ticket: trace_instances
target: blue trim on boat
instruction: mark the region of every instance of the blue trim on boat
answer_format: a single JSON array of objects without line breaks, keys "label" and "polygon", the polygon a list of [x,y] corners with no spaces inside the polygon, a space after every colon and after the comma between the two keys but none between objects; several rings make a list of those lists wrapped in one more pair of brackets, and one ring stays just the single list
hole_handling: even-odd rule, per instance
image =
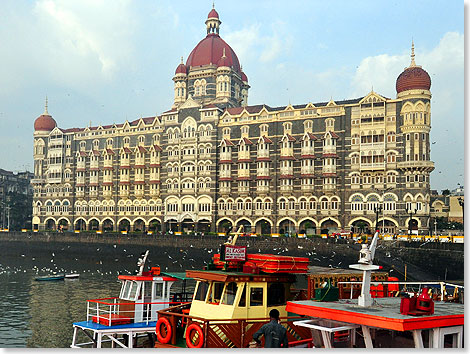
[{"label": "blue trim on boat", "polygon": [[92,330],[96,330],[117,329],[136,329],[150,327],[156,327],[156,322],[158,321],[143,322],[133,323],[120,325],[108,326],[97,323],[90,321],[80,321],[82,322],[77,322],[73,323],[73,325]]},{"label": "blue trim on boat", "polygon": [[49,281],[64,280],[65,278],[65,276],[63,275],[50,275],[48,276],[36,277],[35,280],[38,281]]}]

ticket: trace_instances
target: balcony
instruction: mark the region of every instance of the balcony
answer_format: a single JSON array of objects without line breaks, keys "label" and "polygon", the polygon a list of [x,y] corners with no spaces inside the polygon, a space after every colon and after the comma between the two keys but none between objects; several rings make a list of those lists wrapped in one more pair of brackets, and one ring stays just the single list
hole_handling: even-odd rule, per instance
[{"label": "balcony", "polygon": [[269,150],[258,150],[257,154],[257,158],[260,159],[269,159],[270,157]]},{"label": "balcony", "polygon": [[335,191],[336,189],[336,185],[334,184],[324,184],[323,187],[323,191],[326,192],[331,191]]},{"label": "balcony", "polygon": [[281,185],[280,187],[280,191],[283,192],[292,192],[293,188],[293,185]]},{"label": "balcony", "polygon": [[238,187],[238,192],[241,193],[249,193],[250,189],[250,187],[243,186],[239,186],[241,187]]},{"label": "balcony", "polygon": [[229,187],[222,187],[219,189],[221,194],[230,194],[231,190],[231,188]]},{"label": "balcony", "polygon": [[291,167],[281,167],[280,170],[280,174],[283,175],[293,175],[293,168]]},{"label": "balcony", "polygon": [[434,162],[430,161],[408,161],[404,162],[400,162],[397,164],[399,169],[418,168],[423,168],[431,171],[434,170]]},{"label": "balcony", "polygon": [[322,169],[322,174],[336,174],[336,166],[323,166]]},{"label": "balcony", "polygon": [[302,148],[301,151],[301,157],[310,158],[314,158],[315,153],[313,148],[309,148],[311,147],[307,148]]},{"label": "balcony", "polygon": [[314,190],[314,185],[301,185],[301,191],[304,192],[313,192]]},{"label": "balcony", "polygon": [[239,162],[241,160],[250,160],[250,152],[242,151],[243,152],[239,152],[238,157]]},{"label": "balcony", "polygon": [[78,162],[77,165],[77,170],[85,170],[86,168],[86,163],[84,162]]},{"label": "balcony", "polygon": [[333,154],[336,155],[336,146],[324,146],[322,152],[322,154],[327,155]]},{"label": "balcony", "polygon": [[35,178],[31,180],[31,183],[34,184],[40,184],[45,182],[45,179],[41,178]]},{"label": "balcony", "polygon": [[[259,168],[261,169],[257,169],[257,176],[264,176],[269,177],[269,169],[267,168]],[[281,173],[282,175],[282,172]]]},{"label": "balcony", "polygon": [[256,192],[259,193],[268,193],[270,191],[270,187],[268,186],[257,186],[256,188]]},{"label": "balcony", "polygon": [[185,161],[189,161],[187,160],[194,161],[195,159],[195,155],[193,154],[185,154],[187,155],[183,155],[182,159]]},{"label": "balcony", "polygon": [[379,162],[377,163],[361,163],[360,166],[360,170],[384,170],[385,168],[385,162]]},{"label": "balcony", "polygon": [[138,197],[143,197],[145,193],[145,190],[143,189],[138,189],[134,191],[135,196]]},{"label": "balcony", "polygon": [[233,155],[229,152],[224,152],[220,154],[220,161],[230,161],[232,160],[232,156],[230,155]]},{"label": "balcony", "polygon": [[241,169],[243,170],[238,170],[238,173],[237,178],[250,178],[250,172],[249,170]]},{"label": "balcony", "polygon": [[[301,175],[313,175],[315,174],[315,170],[313,166],[309,166],[307,167],[301,167]],[[282,175],[282,172],[281,173]]]}]

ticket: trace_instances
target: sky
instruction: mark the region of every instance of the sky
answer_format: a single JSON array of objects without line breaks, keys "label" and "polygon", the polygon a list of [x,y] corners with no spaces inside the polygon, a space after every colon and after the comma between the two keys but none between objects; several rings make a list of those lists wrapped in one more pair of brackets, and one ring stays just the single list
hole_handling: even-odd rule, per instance
[{"label": "sky", "polygon": [[[439,190],[464,185],[464,1],[442,0],[361,1],[337,0],[325,1],[219,0],[214,3],[221,20],[220,36],[235,50],[250,83],[248,104],[264,104],[275,106],[357,98],[366,95],[372,90],[386,97],[396,98],[395,83],[398,76],[410,63],[411,41],[415,44],[416,63],[428,72],[432,80],[431,125],[431,158],[435,163],[435,170],[431,175],[431,188]],[[2,15],[0,57],[0,168],[16,171],[32,170],[33,123],[44,110],[45,97],[48,96],[48,110],[60,128],[83,127],[90,125],[120,123],[159,114],[171,108],[173,101],[173,75],[182,55],[185,61],[191,51],[206,34],[205,22],[213,1],[127,0],[1,0],[0,7]]]}]

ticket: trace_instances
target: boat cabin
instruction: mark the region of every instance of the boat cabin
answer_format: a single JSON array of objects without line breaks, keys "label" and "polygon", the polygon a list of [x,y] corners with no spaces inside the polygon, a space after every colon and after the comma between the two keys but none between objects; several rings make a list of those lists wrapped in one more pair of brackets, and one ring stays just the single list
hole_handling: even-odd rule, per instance
[{"label": "boat cabin", "polygon": [[122,283],[119,298],[119,314],[123,315],[129,318],[134,322],[157,321],[157,311],[169,306],[171,298],[170,295],[171,287],[177,279],[160,273],[160,268],[154,267],[149,272],[145,272],[141,275],[121,275],[117,277]]},{"label": "boat cabin", "polygon": [[238,272],[210,271],[187,271],[187,276],[193,278],[197,281],[189,314],[193,317],[200,317],[208,319],[240,319],[267,318],[271,309],[279,309],[281,317],[287,316],[285,309],[286,301],[293,299],[294,295],[291,291],[291,286],[295,281],[295,276],[291,274],[249,274]]}]

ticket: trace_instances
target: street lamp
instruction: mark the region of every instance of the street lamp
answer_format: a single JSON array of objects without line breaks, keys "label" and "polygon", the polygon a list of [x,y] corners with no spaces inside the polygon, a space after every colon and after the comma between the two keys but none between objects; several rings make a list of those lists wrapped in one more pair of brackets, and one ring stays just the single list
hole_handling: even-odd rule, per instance
[{"label": "street lamp", "polygon": [[416,208],[413,212],[411,206],[406,205],[406,212],[410,214],[409,227],[409,235],[411,235],[411,230],[413,218],[413,214],[416,214]]},{"label": "street lamp", "polygon": [[464,228],[464,199],[462,197],[458,197],[457,199],[462,209],[462,222]]},{"label": "street lamp", "polygon": [[435,236],[437,239],[437,216],[434,221],[435,231]]},{"label": "street lamp", "polygon": [[376,214],[376,216],[375,231],[379,230],[378,229],[378,219],[379,213],[381,213],[383,208],[382,205],[375,204],[377,205],[374,206],[374,211]]},{"label": "street lamp", "polygon": [[[383,213],[382,215],[383,219],[383,228],[382,232],[385,233],[385,204],[384,197],[385,193],[392,190],[394,188],[392,187],[388,187],[388,188],[381,190],[380,190],[376,188],[372,188],[377,192],[381,192],[382,201],[383,207],[382,209]],[[377,222],[376,224],[376,230],[377,228]]]}]

